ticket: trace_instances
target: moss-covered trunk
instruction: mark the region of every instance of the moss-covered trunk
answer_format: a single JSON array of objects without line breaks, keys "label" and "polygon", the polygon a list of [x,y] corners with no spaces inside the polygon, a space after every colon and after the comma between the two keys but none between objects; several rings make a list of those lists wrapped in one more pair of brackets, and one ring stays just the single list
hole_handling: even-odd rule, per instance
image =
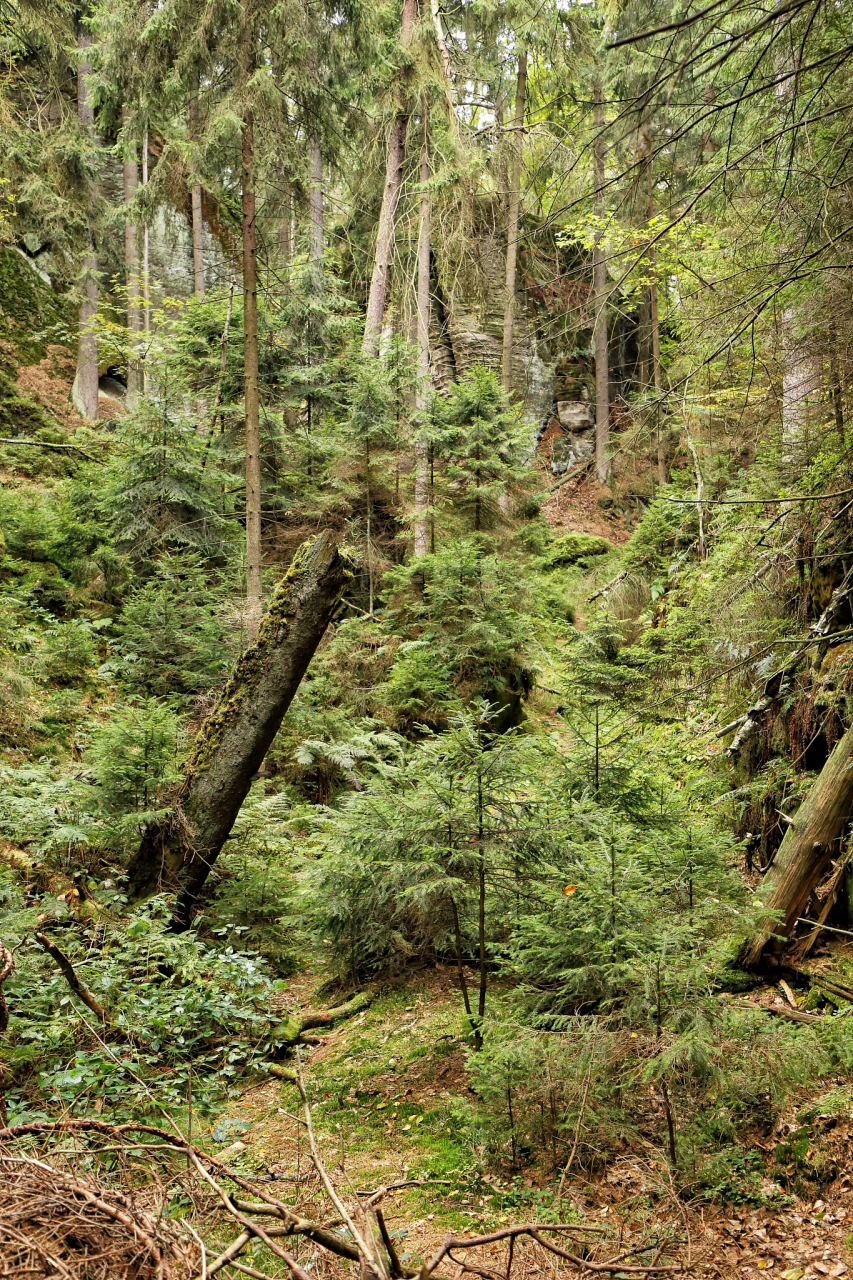
[{"label": "moss-covered trunk", "polygon": [[741,962],[750,967],[757,965],[765,955],[775,934],[787,938],[805,908],[811,894],[829,865],[833,842],[842,834],[853,813],[853,727],[837,744],[787,832],[761,887],[761,896],[767,907],[782,914],[782,921],[777,924],[770,919],[764,920],[756,933],[741,949]]},{"label": "moss-covered trunk", "polygon": [[215,707],[201,725],[188,764],[184,780],[166,819],[149,825],[129,868],[130,894],[137,899],[164,888],[179,891],[178,918],[185,921],[232,827],[250,787],[252,776],[258,771],[327,626],[350,570],[331,533],[322,533],[300,548],[287,574],[272,594],[257,642],[240,658]]}]

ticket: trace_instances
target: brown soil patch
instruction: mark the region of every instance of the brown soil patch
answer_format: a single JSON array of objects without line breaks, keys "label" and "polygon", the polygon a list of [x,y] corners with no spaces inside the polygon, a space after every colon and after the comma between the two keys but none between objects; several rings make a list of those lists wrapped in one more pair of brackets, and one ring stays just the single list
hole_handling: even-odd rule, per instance
[{"label": "brown soil patch", "polygon": [[16,380],[18,392],[36,402],[56,419],[58,424],[70,432],[84,425],[84,421],[73,407],[70,397],[76,369],[74,357],[67,347],[52,344],[47,350],[47,354],[38,364],[19,367]]}]

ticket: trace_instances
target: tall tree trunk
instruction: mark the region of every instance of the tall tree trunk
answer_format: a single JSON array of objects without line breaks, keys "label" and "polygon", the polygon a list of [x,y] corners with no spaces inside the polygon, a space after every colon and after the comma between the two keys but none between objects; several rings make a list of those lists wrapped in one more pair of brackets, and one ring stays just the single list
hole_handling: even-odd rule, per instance
[{"label": "tall tree trunk", "polygon": [[[141,380],[138,355],[139,335],[141,331],[139,229],[134,217],[128,212],[125,222],[125,234],[124,238],[127,299],[127,321],[130,338],[130,350],[128,358],[126,404],[131,411],[137,406],[141,389]],[[126,141],[123,163],[123,184],[125,205],[130,208],[137,192],[139,180],[135,141]]]},{"label": "tall tree trunk", "polygon": [[[649,262],[651,281],[649,288],[649,310],[652,372],[656,403],[655,409],[657,428],[656,433],[658,482],[664,486],[668,480],[665,440],[660,426],[662,379],[658,301],[658,281],[656,267],[656,247],[652,245],[649,251]],[[650,147],[649,152],[647,175],[648,190],[647,199],[647,215],[650,223],[654,214],[653,155]]]},{"label": "tall tree trunk", "polygon": [[[205,291],[203,240],[202,189],[196,170],[195,156],[193,162],[194,175],[191,187],[192,235],[193,255],[194,291],[197,298],[203,298]],[[191,93],[189,100],[189,112],[190,137],[193,144],[198,144],[199,130],[198,91]]]},{"label": "tall tree trunk", "polygon": [[[379,219],[374,263],[366,312],[363,340],[364,355],[376,357],[378,353],[394,247],[396,215],[401,189],[406,137],[410,110],[406,84],[399,91],[397,112],[390,129],[386,161],[386,173]],[[417,0],[403,0],[400,41],[404,46],[409,43],[417,14]]]},{"label": "tall tree trunk", "polygon": [[309,252],[314,284],[317,292],[323,291],[324,243],[323,165],[319,134],[313,129],[308,138],[309,166]]},{"label": "tall tree trunk", "polygon": [[[601,246],[601,231],[596,234],[593,256],[593,287],[595,302],[594,336],[595,358],[596,413],[595,454],[596,476],[599,484],[605,484],[610,476],[609,440],[610,420],[609,366],[607,297],[607,271],[605,253]],[[604,122],[603,89],[600,75],[596,75],[594,83],[594,119],[595,139],[593,149],[594,175],[594,210],[597,217],[603,218],[605,210]]]},{"label": "tall tree trunk", "polygon": [[502,384],[506,393],[510,394],[512,390],[515,302],[520,211],[521,177],[523,150],[523,129],[526,99],[527,77],[527,50],[523,48],[518,57],[514,121],[513,150],[507,225],[507,240],[505,274],[505,305],[502,350]]},{"label": "tall tree trunk", "polygon": [[415,441],[414,552],[416,557],[425,555],[428,550],[429,468],[429,450],[424,431],[430,390],[429,380],[430,354],[429,328],[430,310],[431,203],[428,188],[430,176],[428,100],[425,93],[422,98],[422,135],[420,169],[421,188],[417,270],[417,363],[418,386],[416,396],[416,413],[418,433]]},{"label": "tall tree trunk", "polygon": [[273,591],[257,643],[241,656],[216,705],[201,724],[187,765],[185,777],[168,815],[148,827],[129,867],[130,893],[136,899],[165,888],[179,891],[178,919],[186,923],[197,897],[232,828],[253,779],[274,738],[311,659],[326,630],[340,594],[351,572],[331,533],[325,531],[300,547],[285,577]]},{"label": "tall tree trunk", "polygon": [[247,630],[250,643],[257,641],[263,612],[262,586],[261,491],[258,337],[254,120],[253,113],[245,98],[252,61],[252,35],[251,26],[244,3],[241,10],[241,66],[244,98],[241,159],[243,288],[244,296],[244,375],[246,498],[246,562]]},{"label": "tall tree trunk", "polygon": [[[78,348],[76,373],[72,390],[72,400],[79,413],[90,421],[98,418],[98,350],[96,336],[92,328],[98,305],[98,260],[91,224],[88,230],[88,246],[83,263],[83,295],[78,312]],[[93,70],[88,50],[91,45],[91,37],[87,30],[81,29],[78,35],[78,47],[80,51],[77,68],[77,106],[79,123],[94,147],[94,112],[86,78]]]},{"label": "tall tree trunk", "polygon": [[821,385],[821,372],[808,347],[807,341],[798,333],[798,313],[796,308],[788,305],[782,312],[781,326],[783,366],[782,383],[782,404],[781,408],[783,445],[789,457],[797,457],[806,441],[812,406],[818,401]]},{"label": "tall tree trunk", "polygon": [[781,913],[781,923],[765,920],[755,935],[741,950],[741,963],[751,967],[760,962],[774,934],[787,937],[806,906],[810,895],[829,865],[832,842],[841,836],[853,813],[853,728],[850,728],[836,745],[785,835],[771,867],[768,871],[759,892],[764,904],[770,909]]}]

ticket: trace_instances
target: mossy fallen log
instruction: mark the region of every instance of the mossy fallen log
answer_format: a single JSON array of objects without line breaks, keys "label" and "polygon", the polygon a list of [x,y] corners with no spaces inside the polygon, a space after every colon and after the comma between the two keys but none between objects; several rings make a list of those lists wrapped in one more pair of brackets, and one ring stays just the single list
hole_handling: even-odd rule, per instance
[{"label": "mossy fallen log", "polygon": [[811,893],[829,866],[833,843],[843,832],[853,813],[853,728],[850,728],[836,745],[785,835],[772,865],[766,875],[759,891],[763,904],[776,915],[768,915],[761,923],[755,934],[742,948],[738,961],[746,968],[755,968],[778,944],[777,939],[786,939],[803,912]]},{"label": "mossy fallen log", "polygon": [[180,787],[165,818],[149,825],[129,866],[129,895],[135,900],[164,889],[178,892],[176,923],[187,924],[199,893],[232,828],[244,800],[327,627],[351,569],[332,534],[325,531],[300,547],[290,568],[271,596],[257,642],[242,655],[216,704],[199,729]]}]

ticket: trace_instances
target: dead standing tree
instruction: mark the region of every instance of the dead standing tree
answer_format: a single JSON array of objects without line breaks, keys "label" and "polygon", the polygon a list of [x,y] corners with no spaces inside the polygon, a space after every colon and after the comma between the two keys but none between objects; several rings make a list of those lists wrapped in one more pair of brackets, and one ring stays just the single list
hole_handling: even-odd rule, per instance
[{"label": "dead standing tree", "polygon": [[232,828],[235,819],[332,616],[343,586],[352,573],[332,534],[324,532],[300,547],[287,573],[272,594],[257,642],[241,656],[219,699],[198,732],[180,788],[166,816],[148,826],[129,867],[130,893],[136,899],[165,888],[178,891],[176,923],[186,925],[197,897]]}]

